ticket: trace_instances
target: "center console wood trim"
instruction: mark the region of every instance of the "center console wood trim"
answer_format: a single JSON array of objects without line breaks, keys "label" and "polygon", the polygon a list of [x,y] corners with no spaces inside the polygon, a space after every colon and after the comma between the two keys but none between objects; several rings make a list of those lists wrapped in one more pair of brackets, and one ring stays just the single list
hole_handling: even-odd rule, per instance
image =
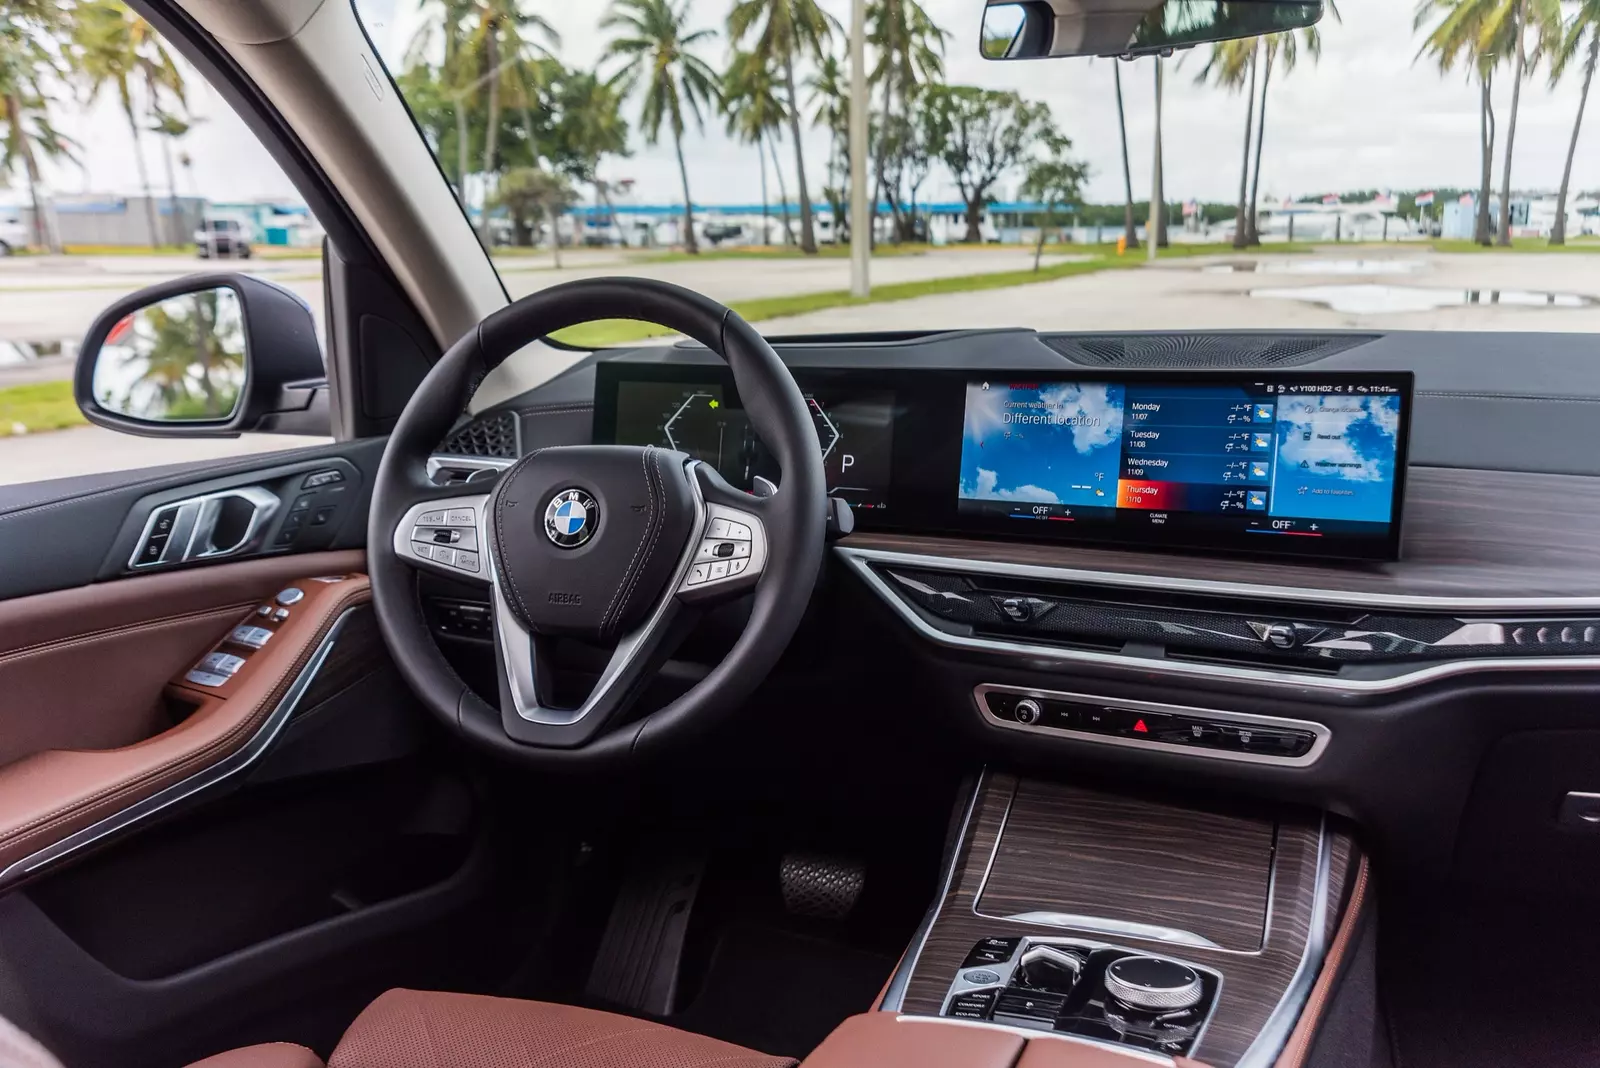
[{"label": "center console wood trim", "polygon": [[[1218,1068],[1263,1068],[1274,1063],[1297,1023],[1323,964],[1324,950],[1334,935],[1359,855],[1352,838],[1314,814],[1289,811],[1273,814],[1276,821],[1268,912],[1260,948],[1252,952],[1229,951],[1130,936],[1100,937],[1126,947],[1182,960],[1218,971],[1224,978],[1212,1018],[1191,1055]],[[980,915],[976,908],[1021,780],[1012,774],[985,772],[974,792],[944,889],[896,976],[881,1007],[886,1011],[937,1017],[949,988],[969,950],[981,937],[1013,935],[1060,936],[1063,928]],[[1069,818],[1072,801],[1089,793],[1069,786],[1035,783],[1030,786],[1057,796],[1060,818]],[[1126,797],[1119,802],[1139,816],[1159,820],[1170,813],[1166,806],[1139,811],[1146,802]],[[1169,893],[1184,894],[1180,873],[1173,873]]]}]

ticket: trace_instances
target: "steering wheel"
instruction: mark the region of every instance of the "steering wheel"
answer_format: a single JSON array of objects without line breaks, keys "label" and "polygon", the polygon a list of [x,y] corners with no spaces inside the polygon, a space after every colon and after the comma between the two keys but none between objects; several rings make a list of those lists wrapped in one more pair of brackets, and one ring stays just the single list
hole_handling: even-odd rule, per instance
[{"label": "steering wheel", "polygon": [[[550,764],[603,761],[644,753],[695,732],[738,705],[768,674],[797,628],[820,569],[826,521],[826,488],[813,420],[794,378],[768,343],[732,310],[690,290],[651,279],[605,278],[564,283],[527,296],[486,318],[445,353],[415,391],[391,434],[374,483],[368,531],[368,565],[379,626],[399,670],[427,708],[470,740],[519,760]],[[652,447],[574,446],[537,449],[503,472],[492,492],[468,495],[432,483],[426,464],[485,375],[522,346],[562,328],[609,317],[657,323],[697,340],[727,361],[754,430],[777,458],[783,473],[778,491],[762,498],[735,489],[710,466],[678,451]],[[439,650],[425,619],[416,580],[422,569],[489,587],[499,681],[498,707],[492,707],[463,682]],[[630,722],[625,713],[703,609],[754,591],[750,622],[723,661],[670,705]],[[575,706],[556,704],[550,671],[552,643],[564,636],[615,647],[590,696]]]}]

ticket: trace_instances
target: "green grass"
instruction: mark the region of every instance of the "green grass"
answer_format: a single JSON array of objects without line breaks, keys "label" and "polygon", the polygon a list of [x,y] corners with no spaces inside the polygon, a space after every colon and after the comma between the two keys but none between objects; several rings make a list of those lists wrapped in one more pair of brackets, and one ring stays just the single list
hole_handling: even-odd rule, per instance
[{"label": "green grass", "polygon": [[[1024,270],[968,275],[876,286],[868,299],[855,298],[846,289],[749,300],[734,303],[731,308],[749,322],[761,322],[830,309],[1033,284],[1108,270],[1137,267],[1144,262],[1142,258],[1102,256],[1093,260],[1045,265],[1040,271]],[[675,332],[659,326],[630,320],[601,320],[560,331],[553,335],[556,340],[580,348],[595,348],[669,335]]]},{"label": "green grass", "polygon": [[71,381],[24,384],[0,389],[0,437],[13,436],[19,426],[27,433],[56,430],[84,424],[85,421],[74,400]]},{"label": "green grass", "polygon": [[1435,239],[1430,241],[1429,245],[1433,251],[1441,253],[1547,253],[1558,254],[1581,253],[1593,254],[1600,253],[1600,237],[1570,237],[1564,246],[1551,246],[1547,239],[1535,237],[1514,238],[1510,249],[1496,245],[1482,246],[1468,240],[1449,240]]}]

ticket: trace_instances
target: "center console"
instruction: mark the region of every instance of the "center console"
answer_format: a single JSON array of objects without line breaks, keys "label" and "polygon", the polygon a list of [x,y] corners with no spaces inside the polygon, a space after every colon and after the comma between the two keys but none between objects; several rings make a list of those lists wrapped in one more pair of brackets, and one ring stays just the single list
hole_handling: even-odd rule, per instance
[{"label": "center console", "polygon": [[1297,1027],[1306,1023],[1313,985],[1327,970],[1337,932],[1360,912],[1366,896],[1366,862],[1349,835],[1319,814],[1287,809],[1206,808],[1101,793],[1073,786],[986,771],[973,790],[942,891],[885,992],[881,1009],[907,1016],[960,1021],[1150,1055],[1193,1058],[1218,1068],[1274,1065]]}]

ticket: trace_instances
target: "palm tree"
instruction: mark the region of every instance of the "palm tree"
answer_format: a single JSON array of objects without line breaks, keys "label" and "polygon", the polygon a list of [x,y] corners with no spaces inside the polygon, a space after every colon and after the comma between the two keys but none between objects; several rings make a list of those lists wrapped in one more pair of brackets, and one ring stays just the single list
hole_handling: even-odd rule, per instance
[{"label": "palm tree", "polygon": [[621,99],[616,89],[592,72],[571,73],[562,82],[560,93],[560,120],[564,140],[579,157],[574,166],[566,168],[577,178],[592,185],[596,194],[614,221],[615,213],[610,197],[610,184],[598,176],[598,168],[607,155],[625,155],[627,151],[627,125],[621,114]]},{"label": "palm tree", "polygon": [[683,0],[675,9],[671,0],[613,0],[599,28],[619,32],[607,45],[606,57],[618,57],[627,64],[614,79],[624,97],[638,89],[643,92],[640,127],[650,145],[657,143],[663,121],[667,122],[673,135],[684,198],[684,246],[691,254],[699,251],[694,232],[692,201],[682,143],[687,118],[703,129],[703,110],[715,105],[719,98],[718,78],[710,66],[692,51],[696,46],[715,37],[714,29],[688,30],[690,0]]},{"label": "palm tree", "polygon": [[189,132],[191,123],[177,116],[158,111],[152,121],[151,131],[161,137],[165,174],[168,190],[170,234],[175,245],[183,245],[183,227],[173,163],[173,144]]},{"label": "palm tree", "polygon": [[51,99],[46,86],[64,74],[58,51],[50,42],[65,29],[61,9],[51,0],[10,0],[6,17],[0,20],[0,139],[0,176],[21,168],[28,187],[33,216],[36,245],[61,252],[58,235],[50,225],[42,194],[41,158],[71,158],[73,143],[55,128],[50,114]]},{"label": "palm tree", "polygon": [[1196,78],[1198,85],[1209,81],[1231,92],[1244,88],[1248,77],[1247,106],[1233,248],[1244,249],[1250,242],[1249,180],[1251,171],[1251,148],[1254,130],[1258,58],[1261,50],[1260,38],[1227,41],[1213,45],[1207,63]]},{"label": "palm tree", "polygon": [[145,93],[144,109],[158,114],[163,109],[162,94],[171,95],[181,107],[186,107],[184,77],[157,31],[148,22],[117,0],[92,0],[75,9],[72,30],[75,48],[75,66],[86,85],[89,99],[94,100],[107,85],[115,88],[133,138],[137,171],[144,198],[151,241],[159,244],[160,238],[152,192],[142,150],[141,127],[134,90],[141,82]]},{"label": "palm tree", "polygon": [[839,240],[845,208],[843,189],[848,182],[847,175],[841,177],[841,162],[848,156],[848,125],[849,113],[848,72],[837,56],[829,52],[806,82],[813,108],[812,123],[829,131],[830,151],[824,188],[834,219],[833,232],[835,244]]},{"label": "palm tree", "polygon": [[1129,250],[1138,249],[1138,242],[1134,212],[1131,172],[1120,71],[1119,60],[1113,60],[1114,82],[1121,143],[1121,151],[1125,188],[1124,220],[1125,224],[1124,247]]},{"label": "palm tree", "polygon": [[1458,62],[1466,62],[1479,85],[1480,146],[1480,185],[1476,205],[1475,243],[1487,246],[1492,241],[1489,208],[1496,126],[1492,103],[1493,70],[1499,58],[1497,50],[1502,43],[1486,32],[1489,13],[1481,0],[1421,0],[1414,16],[1414,27],[1419,30],[1441,11],[1444,15],[1425,38],[1417,56],[1432,55],[1442,73],[1452,71]]},{"label": "palm tree", "polygon": [[[756,54],[735,50],[724,79],[723,102],[728,132],[742,142],[756,146],[759,160],[764,149],[770,145],[779,182],[785,244],[789,242],[790,224],[786,190],[774,143],[776,135],[788,117],[786,105],[778,96],[770,67]],[[763,244],[766,240],[767,213],[765,192],[763,192]],[[765,161],[761,165],[765,190]]]},{"label": "palm tree", "polygon": [[869,84],[882,86],[881,106],[875,152],[879,195],[873,198],[873,214],[875,219],[877,202],[885,194],[886,151],[890,143],[890,131],[896,127],[895,116],[909,117],[914,110],[913,102],[921,87],[943,77],[943,52],[948,33],[939,27],[917,0],[869,0],[866,13],[866,43],[872,46],[877,56],[876,66],[869,72]]},{"label": "palm tree", "polygon": [[[477,78],[459,91],[471,95],[480,85],[486,88],[486,121],[481,171],[490,183],[501,167],[497,141],[501,117],[503,91],[523,110],[525,131],[531,140],[531,98],[540,80],[541,65],[533,61],[549,52],[532,41],[533,34],[541,36],[553,47],[559,45],[559,34],[543,17],[523,11],[520,0],[472,0],[466,8],[467,28],[458,48],[458,59],[468,64]],[[488,236],[488,211],[483,212],[481,223],[485,244]]]},{"label": "palm tree", "polygon": [[814,0],[736,0],[728,18],[728,37],[736,46],[752,35],[756,38],[750,51],[760,63],[782,71],[786,94],[786,109],[791,138],[794,145],[800,215],[800,242],[802,251],[810,255],[817,252],[814,224],[808,190],[800,125],[800,109],[795,72],[796,60],[802,53],[818,60],[827,52],[836,23]]},{"label": "palm tree", "polygon": [[1550,239],[1551,246],[1565,245],[1566,219],[1572,169],[1590,90],[1596,69],[1600,62],[1600,0],[1583,0],[1566,26],[1558,49],[1553,56],[1550,77],[1552,84],[1558,81],[1587,40],[1587,51],[1583,68],[1583,83],[1558,195],[1556,215]]}]

